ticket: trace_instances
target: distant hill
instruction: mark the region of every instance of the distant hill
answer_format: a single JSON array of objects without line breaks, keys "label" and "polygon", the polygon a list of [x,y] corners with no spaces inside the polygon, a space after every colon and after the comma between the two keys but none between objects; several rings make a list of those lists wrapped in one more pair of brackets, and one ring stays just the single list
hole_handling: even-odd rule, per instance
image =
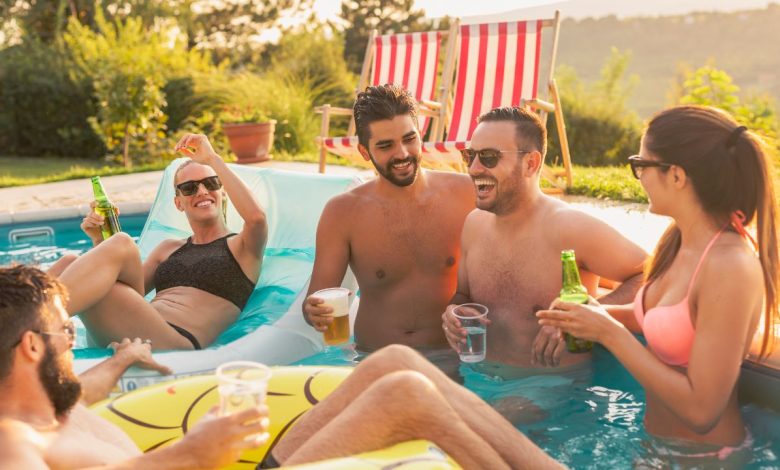
[{"label": "distant hill", "polygon": [[567,18],[573,18],[580,19],[590,17],[598,17],[610,15],[615,15],[620,18],[640,16],[674,15],[685,14],[690,12],[733,11],[760,8],[765,8],[772,0],[657,0],[647,1],[625,0],[621,1],[611,0],[568,0],[561,2],[558,6]]},{"label": "distant hill", "polygon": [[722,13],[694,13],[676,16],[656,17],[640,17],[620,19],[614,16],[592,19],[563,19],[561,27],[558,63],[572,66],[584,81],[598,80],[600,70],[613,45],[622,51],[631,50],[632,58],[628,73],[640,76],[640,82],[628,104],[641,115],[646,116],[669,104],[668,96],[680,63],[685,63],[695,68],[705,65],[709,59],[714,59],[716,66],[728,72],[744,92],[769,92],[780,102],[780,5],[772,4],[764,9]]}]

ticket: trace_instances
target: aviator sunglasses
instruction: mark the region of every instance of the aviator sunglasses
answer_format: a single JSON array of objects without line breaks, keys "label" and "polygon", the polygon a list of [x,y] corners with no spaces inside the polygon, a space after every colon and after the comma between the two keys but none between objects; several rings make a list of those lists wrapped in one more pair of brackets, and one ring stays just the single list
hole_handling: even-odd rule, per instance
[{"label": "aviator sunglasses", "polygon": [[203,184],[208,191],[215,191],[222,188],[222,184],[217,175],[198,180],[185,181],[175,186],[182,196],[191,196],[197,193],[200,184]]},{"label": "aviator sunglasses", "polygon": [[475,159],[478,158],[482,166],[486,168],[491,169],[497,165],[502,153],[517,153],[521,154],[530,153],[533,151],[527,150],[503,150],[490,149],[476,150],[469,148],[460,150],[463,160],[467,167],[470,167]]},{"label": "aviator sunglasses", "polygon": [[[70,346],[74,345],[76,341],[76,336],[77,334],[75,325],[69,320],[63,324],[62,332],[56,332],[36,330],[29,330],[38,335],[53,336],[65,336]],[[22,338],[21,338],[14,343],[14,347],[18,346],[21,342]]]},{"label": "aviator sunglasses", "polygon": [[668,163],[654,160],[642,159],[639,155],[635,155],[628,158],[629,163],[632,172],[635,178],[639,179],[642,173],[643,168],[657,167],[666,169],[670,168],[675,165]]}]

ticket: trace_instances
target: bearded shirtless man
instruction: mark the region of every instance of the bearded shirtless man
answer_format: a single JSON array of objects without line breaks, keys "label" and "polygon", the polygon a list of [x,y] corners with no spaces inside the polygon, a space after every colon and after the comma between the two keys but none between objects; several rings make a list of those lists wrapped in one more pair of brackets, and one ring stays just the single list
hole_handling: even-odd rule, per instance
[{"label": "bearded shirtless man", "polygon": [[455,291],[460,249],[460,232],[467,214],[474,208],[474,189],[467,176],[459,174],[421,170],[421,138],[418,125],[416,100],[405,89],[392,85],[369,87],[356,98],[354,113],[360,152],[366,160],[372,162],[378,174],[375,179],[330,200],[324,210],[318,225],[316,255],[311,282],[303,309],[306,321],[319,331],[324,331],[332,320],[330,308],[320,306],[322,300],[311,294],[319,289],[340,286],[348,266],[353,270],[360,288],[360,301],[354,332],[357,350],[370,352],[390,344],[402,344],[421,350],[448,349],[441,327],[440,316]]},{"label": "bearded shirtless man", "polygon": [[461,243],[462,257],[459,269],[457,292],[442,316],[442,326],[453,349],[460,350],[466,339],[466,332],[452,313],[457,304],[475,302],[488,306],[487,357],[483,363],[460,369],[469,388],[480,390],[479,382],[486,386],[482,397],[488,400],[504,398],[502,391],[490,395],[491,380],[516,381],[514,387],[506,386],[513,393],[521,389],[543,409],[550,398],[549,387],[589,378],[587,367],[591,354],[569,354],[559,330],[550,327],[540,328],[534,312],[547,308],[558,297],[562,282],[560,254],[562,250],[574,249],[583,283],[595,297],[600,276],[621,284],[603,300],[608,304],[629,303],[639,286],[646,253],[607,224],[543,193],[540,188],[539,181],[546,150],[546,130],[536,114],[521,108],[497,108],[480,116],[469,147],[462,152],[477,191],[477,208],[468,217],[464,225]]}]

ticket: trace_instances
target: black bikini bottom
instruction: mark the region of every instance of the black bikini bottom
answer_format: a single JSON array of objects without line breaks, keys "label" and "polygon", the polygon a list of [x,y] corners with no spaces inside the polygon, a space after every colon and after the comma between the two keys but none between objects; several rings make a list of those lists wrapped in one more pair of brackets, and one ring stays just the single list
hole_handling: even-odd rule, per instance
[{"label": "black bikini bottom", "polygon": [[182,336],[191,342],[195,350],[201,350],[202,348],[199,342],[195,336],[191,333],[185,329],[174,324],[169,322],[166,322]]}]

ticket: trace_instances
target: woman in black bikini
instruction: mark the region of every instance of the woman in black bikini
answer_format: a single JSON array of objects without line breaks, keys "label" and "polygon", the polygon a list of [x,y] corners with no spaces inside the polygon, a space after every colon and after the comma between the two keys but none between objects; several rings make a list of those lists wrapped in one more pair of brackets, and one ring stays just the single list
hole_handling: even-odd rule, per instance
[{"label": "woman in black bikini", "polygon": [[[259,277],[267,234],[265,213],[249,190],[214,151],[205,135],[187,134],[179,141],[175,150],[190,156],[192,160],[181,165],[175,173],[176,194],[174,200],[177,208],[185,214],[194,234],[186,240],[166,240],[156,247],[143,263],[140,258],[139,250],[130,237],[122,232],[105,241],[100,236],[101,217],[92,211],[83,221],[82,228],[92,239],[96,246],[67,266],[59,276],[70,292],[69,315],[78,314],[94,339],[102,345],[128,337],[149,338],[155,349],[200,349],[211,344],[219,334],[235,321],[249,298]],[[230,233],[223,218],[222,203],[228,195],[245,224],[239,234]],[[153,289],[157,290],[155,298],[149,303],[143,297]]]}]

